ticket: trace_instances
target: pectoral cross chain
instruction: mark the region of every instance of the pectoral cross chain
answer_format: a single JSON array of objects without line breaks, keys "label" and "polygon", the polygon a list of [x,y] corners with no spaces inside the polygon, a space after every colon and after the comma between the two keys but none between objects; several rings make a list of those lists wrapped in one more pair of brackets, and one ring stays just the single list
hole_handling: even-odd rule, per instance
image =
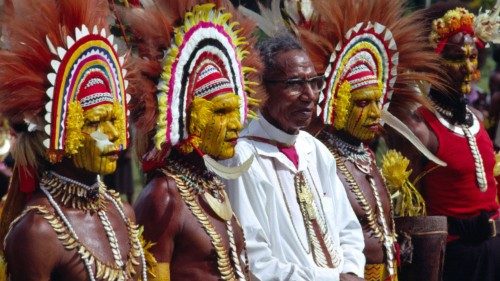
[{"label": "pectoral cross chain", "polygon": [[314,208],[314,200],[313,195],[309,189],[306,185],[302,174],[298,176],[299,177],[298,182],[299,186],[297,195],[300,205],[304,206],[306,213],[308,219],[311,220],[316,219],[316,214]]}]

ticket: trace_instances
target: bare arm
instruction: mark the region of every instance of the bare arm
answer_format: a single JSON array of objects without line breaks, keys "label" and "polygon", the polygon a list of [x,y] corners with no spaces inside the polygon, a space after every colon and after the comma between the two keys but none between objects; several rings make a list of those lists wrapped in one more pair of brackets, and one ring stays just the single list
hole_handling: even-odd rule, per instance
[{"label": "bare arm", "polygon": [[172,179],[162,176],[152,179],[143,191],[138,199],[134,208],[136,215],[138,224],[144,227],[144,231],[143,236],[146,241],[156,243],[150,250],[156,259],[158,263],[157,267],[152,270],[156,272],[157,278],[152,280],[165,280],[161,278],[169,278],[169,267],[174,249],[174,241],[176,234],[180,231],[182,218],[181,219],[182,201],[177,191],[176,183]]},{"label": "bare arm", "polygon": [[[410,167],[413,171],[411,177],[412,181],[424,172],[424,168],[428,160],[405,138],[400,134],[386,125],[386,132],[387,130],[386,139],[387,143],[390,149],[394,149],[402,153],[407,158],[410,160]],[[418,111],[414,111],[409,114],[402,116],[398,116],[410,129],[432,153],[436,153],[438,149],[438,141],[436,136],[429,128]],[[420,189],[418,182],[416,187]]]},{"label": "bare arm", "polygon": [[10,276],[10,280],[23,281],[49,281],[52,273],[57,266],[65,250],[58,239],[55,232],[46,220],[35,211],[31,211],[18,222],[13,228],[6,239],[5,248],[5,252],[8,269]]},{"label": "bare arm", "polygon": [[359,281],[366,280],[353,274],[347,273],[341,273],[340,276],[340,281]]}]

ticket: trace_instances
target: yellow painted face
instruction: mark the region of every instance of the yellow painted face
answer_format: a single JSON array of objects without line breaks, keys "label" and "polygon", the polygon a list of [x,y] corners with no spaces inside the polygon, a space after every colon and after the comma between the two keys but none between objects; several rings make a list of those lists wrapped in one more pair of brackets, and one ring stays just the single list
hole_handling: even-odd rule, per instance
[{"label": "yellow painted face", "polygon": [[103,175],[113,173],[116,168],[116,163],[120,149],[119,144],[120,132],[117,128],[118,113],[111,104],[106,104],[97,106],[88,110],[84,111],[84,124],[82,128],[83,137],[82,146],[79,148],[78,153],[73,156],[75,166],[90,172]]},{"label": "yellow painted face", "polygon": [[353,137],[362,141],[368,141],[374,139],[377,135],[380,129],[381,107],[380,99],[382,96],[382,90],[378,87],[372,86],[359,89],[351,92],[351,105],[348,116],[346,125],[344,130]]},{"label": "yellow painted face", "polygon": [[478,63],[478,52],[474,38],[469,35],[470,34],[457,33],[449,39],[448,43],[442,53],[443,61],[445,68],[451,79],[451,86],[462,94],[466,95],[471,93],[471,83],[475,80],[479,80]]},{"label": "yellow painted face", "polygon": [[237,95],[233,93],[227,93],[215,97],[210,100],[205,100],[201,98],[197,98],[196,105],[192,107],[191,116],[191,122],[195,125],[191,127],[190,133],[196,134],[201,140],[199,147],[203,153],[207,154],[216,159],[227,159],[233,157],[236,143],[238,135],[242,128],[240,121],[239,106],[240,101]]}]

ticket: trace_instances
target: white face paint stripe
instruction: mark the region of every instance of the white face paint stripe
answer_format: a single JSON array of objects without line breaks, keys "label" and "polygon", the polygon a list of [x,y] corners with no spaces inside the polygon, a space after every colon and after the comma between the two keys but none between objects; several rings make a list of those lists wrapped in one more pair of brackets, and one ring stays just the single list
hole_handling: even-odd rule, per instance
[{"label": "white face paint stripe", "polygon": [[106,148],[106,147],[113,146],[115,145],[109,140],[109,139],[107,135],[97,130],[90,134],[90,136],[96,141],[96,145],[100,151],[100,152],[104,152]]}]

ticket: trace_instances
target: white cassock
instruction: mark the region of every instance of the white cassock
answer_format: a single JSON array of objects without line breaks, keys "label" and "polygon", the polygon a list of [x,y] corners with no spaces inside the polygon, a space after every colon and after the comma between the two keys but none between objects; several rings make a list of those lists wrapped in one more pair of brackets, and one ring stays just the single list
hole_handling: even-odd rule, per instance
[{"label": "white cassock", "polygon": [[[240,164],[255,154],[255,158],[249,170],[238,179],[226,181],[226,188],[234,211],[241,223],[245,235],[251,274],[258,280],[339,280],[339,274],[351,272],[363,278],[365,259],[363,254],[364,240],[361,227],[352,209],[343,186],[336,173],[336,164],[332,155],[324,145],[308,133],[302,131],[297,135],[290,135],[276,128],[260,115],[258,120],[253,120],[243,132],[236,148],[236,154],[234,158],[225,161],[226,165]],[[314,199],[326,224],[335,251],[340,257],[340,264],[335,268],[325,268],[316,266],[308,241],[304,220],[297,201],[294,183],[294,175],[301,170],[304,174],[314,195]],[[294,144],[299,158],[298,168],[273,144],[244,138],[249,136],[264,138],[286,144]]]}]

